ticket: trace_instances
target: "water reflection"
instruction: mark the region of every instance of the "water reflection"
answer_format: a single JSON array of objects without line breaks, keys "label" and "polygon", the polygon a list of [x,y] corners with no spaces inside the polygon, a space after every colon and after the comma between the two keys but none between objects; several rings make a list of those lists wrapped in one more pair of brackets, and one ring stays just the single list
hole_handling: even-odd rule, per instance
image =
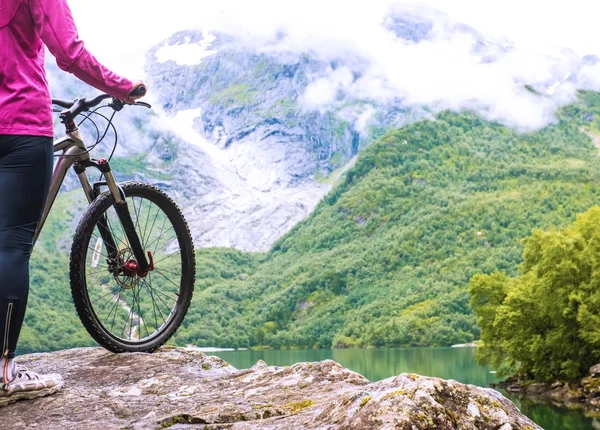
[{"label": "water reflection", "polygon": [[503,392],[503,394],[512,400],[523,413],[543,428],[548,430],[561,429],[567,430],[600,429],[600,422],[596,419],[585,418],[581,409],[569,409],[562,407],[558,407],[551,404],[534,402],[526,398],[520,399]]},{"label": "water reflection", "polygon": [[[477,365],[475,361],[473,348],[380,348],[376,349],[308,350],[226,351],[211,353],[220,357],[239,369],[251,367],[260,359],[271,365],[283,366],[301,362],[333,359],[342,365],[363,375],[371,381],[376,381],[408,372],[428,376],[433,376],[486,387],[493,382],[498,382],[495,374],[491,374],[489,368]],[[585,417],[581,411],[555,407],[549,404],[539,404],[509,396],[525,415],[547,430],[569,430],[600,429],[600,423]]]}]

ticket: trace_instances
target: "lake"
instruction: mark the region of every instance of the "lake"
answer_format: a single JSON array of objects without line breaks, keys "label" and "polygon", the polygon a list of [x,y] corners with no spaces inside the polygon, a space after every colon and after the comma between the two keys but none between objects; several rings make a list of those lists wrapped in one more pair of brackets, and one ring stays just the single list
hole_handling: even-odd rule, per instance
[{"label": "lake", "polygon": [[[491,373],[489,368],[477,364],[474,357],[474,348],[378,348],[372,349],[299,350],[233,351],[220,351],[207,353],[222,358],[238,369],[251,367],[260,359],[270,365],[283,366],[300,362],[317,361],[332,359],[346,367],[363,375],[372,382],[407,372],[455,380],[465,383],[486,387],[491,383],[500,381],[495,374]],[[538,405],[526,400],[522,401],[512,396],[506,396],[515,402],[522,412],[546,430],[567,430],[600,428],[600,421],[584,417],[583,412],[547,405]]]}]

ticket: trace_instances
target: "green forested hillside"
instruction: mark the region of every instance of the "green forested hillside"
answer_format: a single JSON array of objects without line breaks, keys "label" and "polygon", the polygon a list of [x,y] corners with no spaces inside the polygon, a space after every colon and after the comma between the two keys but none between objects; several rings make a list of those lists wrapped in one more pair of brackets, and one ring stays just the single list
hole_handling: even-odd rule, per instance
[{"label": "green forested hillside", "polygon": [[[600,156],[589,135],[600,129],[600,95],[582,92],[578,103],[561,111],[557,123],[535,133],[522,134],[468,113],[441,113],[435,121],[423,121],[390,132],[362,152],[355,165],[309,217],[276,243],[268,254],[248,254],[228,249],[199,250],[197,291],[188,317],[174,340],[178,343],[230,347],[254,346],[293,347],[446,345],[479,339],[479,330],[469,305],[468,284],[472,275],[500,270],[514,276],[523,251],[520,241],[534,229],[566,225],[574,220],[576,215],[597,203],[600,192]],[[56,324],[72,324],[74,312],[66,296],[53,296],[35,307],[28,313],[23,349],[66,347],[86,342],[76,322],[58,342],[33,344],[45,336],[40,321],[46,321],[50,312],[58,312]],[[47,275],[53,280],[34,283],[32,294],[68,290],[66,274],[55,271]],[[36,251],[34,260],[38,265],[41,258],[65,258],[64,268],[66,273],[66,255],[46,255]],[[49,288],[52,282],[63,284],[60,289]],[[58,327],[49,336],[66,332]],[[53,259],[53,268],[62,265]]]}]

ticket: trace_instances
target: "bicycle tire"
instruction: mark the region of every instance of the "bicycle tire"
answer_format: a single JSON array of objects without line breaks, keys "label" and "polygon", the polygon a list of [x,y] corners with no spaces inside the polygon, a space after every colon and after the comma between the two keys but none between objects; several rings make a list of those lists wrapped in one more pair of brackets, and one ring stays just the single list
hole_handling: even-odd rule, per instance
[{"label": "bicycle tire", "polygon": [[[145,297],[152,297],[152,307],[156,304],[155,296],[161,300],[164,305],[165,300],[151,285],[152,271],[147,275],[150,281],[133,274],[128,278],[124,274],[118,277],[113,272],[101,278],[99,288],[108,295],[112,294],[110,308],[116,308],[111,327],[101,320],[99,305],[95,305],[87,278],[94,276],[87,273],[90,253],[93,261],[96,257],[98,246],[92,248],[92,241],[99,222],[110,223],[110,211],[114,204],[114,198],[109,191],[100,194],[87,209],[78,226],[73,241],[70,258],[70,278],[72,295],[77,312],[83,325],[94,340],[104,348],[115,353],[128,352],[152,352],[168,341],[182,323],[191,302],[195,280],[195,258],[193,242],[188,226],[179,208],[169,196],[154,186],[142,182],[133,181],[120,184],[128,202],[133,201],[133,208],[129,206],[129,210],[136,217],[136,232],[139,224],[138,236],[142,233],[144,199],[157,206],[155,220],[161,213],[172,225],[181,256],[181,269],[180,280],[177,292],[173,296],[163,295],[175,299],[171,311],[160,327],[157,319],[155,332],[149,335],[148,325],[141,309],[141,293],[145,287],[146,293]],[[114,323],[121,306],[126,312],[128,305],[130,314],[120,335],[114,332]],[[133,305],[121,298],[121,294],[125,295],[125,291],[132,291]],[[114,286],[107,286],[102,283],[105,278],[111,281],[111,276],[117,285],[118,299]],[[146,230],[152,215],[151,208],[147,211]],[[129,322],[129,338],[122,337]],[[123,279],[129,279],[134,286],[125,285]],[[144,325],[149,336],[142,338]],[[139,209],[135,205],[136,196],[140,200]],[[135,311],[137,287],[138,315]],[[132,328],[134,335],[139,331],[137,340],[132,337]],[[149,231],[147,242],[154,238]],[[173,239],[171,244],[163,246],[166,249],[174,244]],[[158,309],[153,308],[155,320]],[[137,316],[136,326],[134,326],[134,315]],[[161,261],[168,261],[172,254]],[[157,264],[155,274],[160,273]],[[149,247],[160,245],[153,242]]]}]

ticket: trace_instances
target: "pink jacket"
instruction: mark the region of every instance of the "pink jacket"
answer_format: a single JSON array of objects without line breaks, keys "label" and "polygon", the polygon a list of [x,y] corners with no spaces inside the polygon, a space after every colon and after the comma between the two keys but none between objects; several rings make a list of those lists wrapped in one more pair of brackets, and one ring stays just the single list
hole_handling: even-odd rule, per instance
[{"label": "pink jacket", "polygon": [[0,0],[0,134],[17,135],[53,136],[51,101],[49,89],[44,68],[44,44],[56,58],[57,64],[62,70],[72,73],[81,80],[104,92],[121,99],[126,99],[132,88],[132,83],[105,68],[87,51],[82,41],[78,39],[78,33],[66,0]]}]

